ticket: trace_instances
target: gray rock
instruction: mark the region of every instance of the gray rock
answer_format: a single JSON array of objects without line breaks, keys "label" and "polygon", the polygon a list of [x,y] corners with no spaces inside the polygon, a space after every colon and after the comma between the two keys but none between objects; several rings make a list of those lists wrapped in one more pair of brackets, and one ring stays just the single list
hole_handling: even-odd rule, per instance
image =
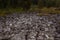
[{"label": "gray rock", "polygon": [[[2,17],[2,18],[0,17],[1,20],[0,20],[0,40],[4,40],[7,39],[7,40],[54,40],[54,36],[57,36],[55,34],[56,29],[54,28],[58,26],[60,20],[59,19],[60,19],[60,16],[57,16],[57,14],[56,15],[50,15],[50,16],[37,16],[37,13],[35,14],[35,12],[32,13],[29,13],[29,14],[28,13],[25,13],[25,14],[12,14],[12,15],[8,15],[6,17]],[[59,19],[58,18],[59,18]],[[58,21],[57,20],[58,20]],[[60,25],[59,25],[60,26]]]}]

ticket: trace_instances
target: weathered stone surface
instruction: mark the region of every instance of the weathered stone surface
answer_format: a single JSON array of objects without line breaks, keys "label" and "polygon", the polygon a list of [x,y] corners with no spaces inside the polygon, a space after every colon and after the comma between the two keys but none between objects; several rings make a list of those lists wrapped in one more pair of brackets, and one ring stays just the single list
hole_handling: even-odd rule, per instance
[{"label": "weathered stone surface", "polygon": [[[57,26],[60,26],[59,23],[60,20],[59,19],[60,19],[60,15],[59,16],[56,14],[55,15],[49,15],[49,16],[37,16],[37,13],[30,13],[30,14],[26,13],[25,14],[12,14],[12,15],[8,15],[6,17],[0,17],[0,40],[56,40],[54,39],[56,35],[57,36],[56,33],[58,33],[58,31],[56,29]],[[59,29],[57,28],[59,30]],[[60,32],[60,31],[59,31]]]}]

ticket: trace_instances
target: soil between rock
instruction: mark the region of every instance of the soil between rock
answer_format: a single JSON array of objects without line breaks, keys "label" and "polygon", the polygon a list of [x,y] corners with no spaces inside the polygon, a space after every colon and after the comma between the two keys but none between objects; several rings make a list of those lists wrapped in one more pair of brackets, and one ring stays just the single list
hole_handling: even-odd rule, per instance
[{"label": "soil between rock", "polygon": [[7,15],[6,17],[0,17],[0,40],[59,40],[60,38],[60,14],[56,14],[47,16],[42,15],[44,16],[40,16],[36,15],[39,13],[23,13],[25,14],[21,13],[23,14],[17,14],[15,13],[11,15]]}]

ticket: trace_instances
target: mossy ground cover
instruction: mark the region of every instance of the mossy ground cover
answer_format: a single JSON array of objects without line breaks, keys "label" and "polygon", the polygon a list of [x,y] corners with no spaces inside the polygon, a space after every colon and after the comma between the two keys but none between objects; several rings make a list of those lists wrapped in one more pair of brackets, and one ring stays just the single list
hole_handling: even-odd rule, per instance
[{"label": "mossy ground cover", "polygon": [[[58,7],[58,9],[56,8],[52,8],[54,7],[47,8],[45,7],[40,9],[40,8],[35,7],[31,7],[28,11],[33,11],[31,12],[35,11],[36,13],[36,11],[40,12],[39,15],[43,15],[54,14],[60,14],[60,11]],[[0,9],[0,16],[4,16],[8,14],[11,14],[17,12],[22,12],[26,11],[22,9],[24,8],[8,8],[6,9]]]},{"label": "mossy ground cover", "polygon": [[17,12],[22,12],[24,10],[21,8],[8,8],[6,9],[0,9],[0,16],[4,16],[10,14]]}]

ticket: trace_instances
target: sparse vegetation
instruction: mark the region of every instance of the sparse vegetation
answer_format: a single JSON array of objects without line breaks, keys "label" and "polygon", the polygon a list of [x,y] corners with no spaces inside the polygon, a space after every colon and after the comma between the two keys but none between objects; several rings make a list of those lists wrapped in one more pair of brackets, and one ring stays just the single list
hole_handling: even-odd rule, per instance
[{"label": "sparse vegetation", "polygon": [[51,14],[54,13],[52,14],[59,13],[60,13],[60,4],[59,6],[60,2],[59,0],[12,0],[14,1],[10,0],[0,0],[0,16],[2,16],[6,14],[10,14],[14,12],[18,12],[27,11],[38,11],[45,14],[49,14],[47,13]]}]

